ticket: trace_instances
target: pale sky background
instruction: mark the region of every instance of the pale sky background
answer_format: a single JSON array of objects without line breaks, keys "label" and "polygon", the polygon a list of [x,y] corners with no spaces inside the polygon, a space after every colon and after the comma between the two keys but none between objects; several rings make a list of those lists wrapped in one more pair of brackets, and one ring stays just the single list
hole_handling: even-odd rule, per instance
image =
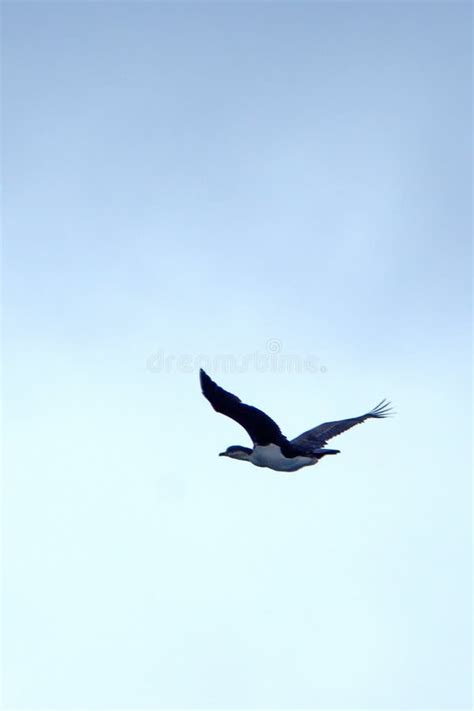
[{"label": "pale sky background", "polygon": [[[4,704],[10,708],[105,709],[110,708],[471,709],[469,379],[471,9],[469,3],[214,3],[10,2],[4,4],[5,360],[6,469],[4,491]],[[228,444],[249,444],[245,431],[214,412],[200,394],[197,370],[200,355],[219,383],[272,414],[289,437],[323,421],[361,414],[386,396],[399,413],[392,420],[369,422],[330,442],[343,453],[290,476],[217,457]],[[216,356],[272,353],[319,363],[298,373],[212,367]],[[164,356],[184,357],[184,365],[159,369]]]}]

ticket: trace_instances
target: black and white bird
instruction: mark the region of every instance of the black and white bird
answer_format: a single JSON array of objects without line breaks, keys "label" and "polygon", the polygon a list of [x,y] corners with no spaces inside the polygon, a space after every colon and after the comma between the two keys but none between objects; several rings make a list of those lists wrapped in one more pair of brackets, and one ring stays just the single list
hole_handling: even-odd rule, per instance
[{"label": "black and white bird", "polygon": [[252,406],[243,403],[237,396],[226,391],[218,385],[201,369],[200,380],[203,394],[215,410],[239,423],[248,433],[253,443],[253,448],[237,445],[230,446],[219,455],[250,462],[258,467],[267,467],[276,471],[293,472],[303,467],[315,464],[324,456],[338,454],[340,450],[324,448],[329,439],[370,418],[384,418],[391,414],[390,402],[383,400],[369,412],[358,417],[324,423],[305,432],[292,440],[288,440],[282,433],[278,425],[262,411]]}]

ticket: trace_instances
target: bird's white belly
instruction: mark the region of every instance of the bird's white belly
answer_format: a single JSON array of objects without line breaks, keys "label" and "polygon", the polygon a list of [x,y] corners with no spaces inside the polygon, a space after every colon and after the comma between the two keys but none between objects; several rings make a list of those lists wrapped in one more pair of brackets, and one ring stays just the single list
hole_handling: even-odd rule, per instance
[{"label": "bird's white belly", "polygon": [[249,458],[252,463],[257,466],[270,468],[277,471],[291,472],[312,464],[316,461],[313,458],[302,456],[291,458],[284,457],[279,446],[271,444],[264,446],[256,445]]}]

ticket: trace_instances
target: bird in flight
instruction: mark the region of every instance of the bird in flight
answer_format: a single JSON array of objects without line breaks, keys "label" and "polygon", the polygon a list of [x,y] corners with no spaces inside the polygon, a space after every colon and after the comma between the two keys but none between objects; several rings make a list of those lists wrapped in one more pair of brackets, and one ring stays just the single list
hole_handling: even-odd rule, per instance
[{"label": "bird in flight", "polygon": [[317,463],[323,456],[338,454],[340,450],[324,448],[329,439],[371,418],[378,419],[389,416],[392,412],[389,401],[383,400],[366,414],[357,417],[336,421],[323,423],[303,433],[292,440],[288,440],[282,433],[278,425],[266,414],[255,407],[245,404],[235,395],[228,392],[215,383],[205,371],[200,369],[200,381],[203,395],[210,403],[215,411],[227,416],[241,425],[248,433],[253,443],[253,448],[237,445],[232,445],[219,455],[250,462],[256,466],[269,468],[277,471],[292,472]]}]

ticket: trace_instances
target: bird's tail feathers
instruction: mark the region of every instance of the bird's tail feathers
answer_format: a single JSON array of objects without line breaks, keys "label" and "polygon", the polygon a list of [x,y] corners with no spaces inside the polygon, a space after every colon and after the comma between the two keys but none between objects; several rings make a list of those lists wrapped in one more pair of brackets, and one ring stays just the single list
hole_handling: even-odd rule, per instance
[{"label": "bird's tail feathers", "polygon": [[330,449],[320,448],[312,451],[312,454],[318,456],[318,457],[322,457],[326,455],[334,455],[340,453],[340,450],[334,449]]}]

